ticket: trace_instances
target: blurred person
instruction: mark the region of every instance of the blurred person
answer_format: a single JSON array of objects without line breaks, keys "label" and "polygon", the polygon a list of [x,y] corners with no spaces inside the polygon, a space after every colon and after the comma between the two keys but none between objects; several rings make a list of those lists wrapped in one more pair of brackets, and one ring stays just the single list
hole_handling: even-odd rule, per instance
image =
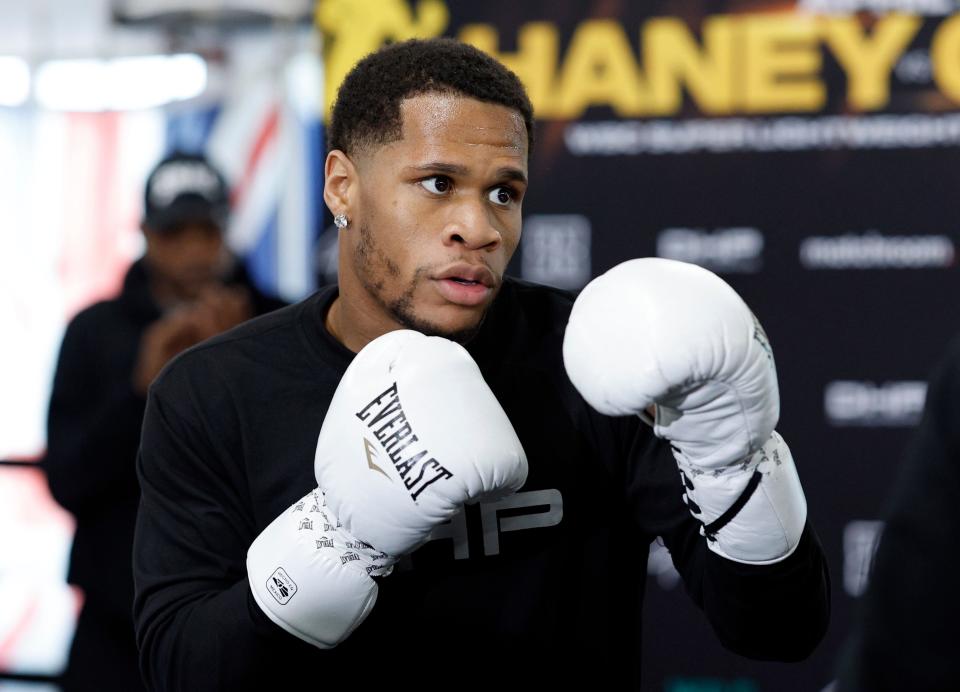
[{"label": "blurred person", "polygon": [[202,157],[176,153],[157,164],[146,182],[142,230],[147,250],[129,269],[118,297],[98,303],[78,313],[67,326],[61,346],[48,413],[48,449],[43,463],[53,497],[77,519],[68,580],[82,589],[84,598],[64,678],[64,690],[142,690],[131,615],[133,597],[131,550],[139,493],[135,464],[148,386],[165,364],[181,350],[283,304],[258,292],[224,245],[224,233],[228,210],[228,189],[220,173]]},{"label": "blurred person", "polygon": [[519,241],[533,127],[531,104],[517,76],[478,49],[447,39],[395,43],[361,60],[340,87],[328,133],[324,197],[339,230],[338,280],[300,303],[239,326],[176,357],[150,387],[138,465],[142,494],[134,545],[135,615],[142,670],[151,687],[173,691],[371,687],[397,683],[420,688],[543,689],[594,686],[640,687],[641,617],[649,544],[661,536],[688,588],[726,648],[752,658],[793,662],[807,657],[826,632],[830,581],[789,449],[773,429],[780,413],[776,374],[766,335],[743,302],[719,277],[692,265],[651,258],[628,262],[593,281],[579,296],[503,276]]},{"label": "blurred person", "polygon": [[885,524],[869,573],[869,582],[858,608],[852,629],[840,656],[836,692],[891,692],[898,691],[949,692],[960,689],[960,673],[956,653],[958,638],[956,627],[960,617],[960,599],[955,580],[960,562],[955,551],[960,544],[960,353],[960,340],[956,340],[931,374],[923,417],[907,448],[884,515]]}]

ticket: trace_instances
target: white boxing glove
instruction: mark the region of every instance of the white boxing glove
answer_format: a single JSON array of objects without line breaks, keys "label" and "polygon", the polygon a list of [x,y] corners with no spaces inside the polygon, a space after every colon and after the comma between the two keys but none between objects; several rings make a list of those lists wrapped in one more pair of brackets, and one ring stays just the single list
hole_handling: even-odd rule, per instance
[{"label": "white boxing glove", "polygon": [[376,601],[377,585],[371,577],[388,575],[397,559],[427,541],[433,528],[451,519],[467,503],[502,497],[517,491],[527,479],[527,459],[513,427],[466,350],[455,342],[403,329],[385,334],[361,349],[341,379],[322,426],[314,464],[319,488],[278,517],[251,545],[247,561],[249,579],[256,602],[272,621],[296,636],[324,649],[343,641],[368,614]]},{"label": "white boxing glove", "polygon": [[[572,308],[563,345],[564,362],[570,379],[588,403],[603,414],[619,416],[635,413],[654,426],[655,435],[669,440],[684,479],[685,498],[695,517],[701,521],[710,549],[728,559],[754,564],[781,561],[795,549],[806,520],[806,503],[789,449],[774,429],[779,417],[779,395],[773,354],[763,328],[736,292],[718,276],[696,265],[658,258],[625,261],[591,282],[583,290]],[[645,412],[655,404],[654,420]]]},{"label": "white boxing glove", "polygon": [[373,576],[385,576],[391,572],[395,559],[377,551],[347,533],[327,506],[322,492],[316,488],[283,512],[261,532],[248,549],[247,560],[248,580],[255,600],[261,609],[274,623],[295,636],[320,648],[332,648],[345,639],[366,618],[376,601],[377,589]]}]

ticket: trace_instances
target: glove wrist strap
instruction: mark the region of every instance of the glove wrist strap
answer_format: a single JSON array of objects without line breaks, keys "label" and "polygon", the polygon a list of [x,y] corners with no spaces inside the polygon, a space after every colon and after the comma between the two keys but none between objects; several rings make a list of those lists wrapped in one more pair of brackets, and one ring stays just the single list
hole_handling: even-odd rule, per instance
[{"label": "glove wrist strap", "polygon": [[708,524],[704,524],[704,533],[708,540],[716,540],[716,534],[736,516],[746,504],[759,486],[762,479],[762,475],[758,469],[754,471],[746,487],[734,503],[716,519]]},{"label": "glove wrist strap", "polygon": [[725,558],[747,564],[767,564],[785,559],[797,545],[806,521],[806,502],[789,447],[775,431],[761,448],[748,458],[725,467],[706,470],[689,463],[678,450],[674,449],[685,487],[684,499],[694,517],[701,522],[701,534],[706,538],[708,549]]}]

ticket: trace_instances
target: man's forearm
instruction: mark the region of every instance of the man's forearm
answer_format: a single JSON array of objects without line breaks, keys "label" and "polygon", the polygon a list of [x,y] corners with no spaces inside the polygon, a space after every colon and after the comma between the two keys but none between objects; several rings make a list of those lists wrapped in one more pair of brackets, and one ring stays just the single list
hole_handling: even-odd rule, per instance
[{"label": "man's forearm", "polygon": [[138,594],[135,612],[141,669],[149,688],[173,692],[180,690],[188,691],[246,689],[261,681],[271,686],[283,676],[283,671],[304,670],[299,660],[319,654],[315,649],[283,631],[268,620],[253,600],[247,581],[243,580],[220,592],[193,596],[188,605],[169,597],[158,607],[154,598],[146,608],[142,594]]},{"label": "man's forearm", "polygon": [[812,526],[807,522],[797,547],[791,555],[782,561],[767,565],[749,565],[725,559],[710,551],[706,553],[698,598],[718,637],[726,648],[746,657],[763,660],[798,661],[809,656],[825,634],[830,616],[830,583],[823,552]]}]

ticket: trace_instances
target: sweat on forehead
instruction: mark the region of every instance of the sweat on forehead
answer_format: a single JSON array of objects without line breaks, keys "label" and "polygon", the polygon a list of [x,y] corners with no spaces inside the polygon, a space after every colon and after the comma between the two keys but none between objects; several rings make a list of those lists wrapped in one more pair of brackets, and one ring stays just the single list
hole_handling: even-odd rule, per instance
[{"label": "sweat on forehead", "polygon": [[451,39],[410,40],[391,45],[371,54],[359,62],[347,76],[339,89],[330,124],[328,150],[338,149],[349,154],[400,139],[402,135],[401,103],[406,99],[428,93],[458,95],[507,107],[519,112],[526,129],[528,152],[533,142],[533,112],[527,95],[517,76],[492,57],[473,47]]}]

